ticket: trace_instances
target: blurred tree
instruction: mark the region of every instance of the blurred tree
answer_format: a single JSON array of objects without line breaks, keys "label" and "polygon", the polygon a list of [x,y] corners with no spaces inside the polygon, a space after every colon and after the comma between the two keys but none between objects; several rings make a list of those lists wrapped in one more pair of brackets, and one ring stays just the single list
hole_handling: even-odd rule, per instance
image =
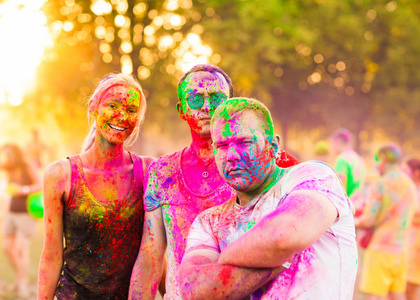
[{"label": "blurred tree", "polygon": [[[236,88],[241,94],[257,97],[270,105],[274,116],[281,122],[282,136],[287,148],[287,134],[290,127],[309,129],[319,126],[326,126],[330,131],[335,127],[348,127],[355,132],[358,147],[360,133],[364,130],[372,130],[378,120],[372,121],[374,110],[396,110],[402,105],[395,93],[388,93],[389,83],[402,91],[413,89],[420,75],[416,62],[419,44],[415,42],[419,25],[417,12],[419,8],[415,1],[391,2],[375,1],[330,1],[326,0],[308,1],[232,1],[210,0],[206,2],[211,15],[202,20],[206,30],[203,36],[223,58],[221,63],[231,74]],[[406,127],[416,110],[407,113],[405,108],[401,108],[406,115],[400,117],[401,128]],[[393,132],[394,126],[388,122],[389,132]]]},{"label": "blurred tree", "polygon": [[[97,0],[87,1],[61,0],[48,2],[45,8],[49,17],[49,23],[52,31],[55,35],[57,46],[54,50],[57,65],[61,59],[65,60],[61,68],[78,88],[69,91],[70,86],[58,85],[59,92],[70,99],[72,92],[77,92],[79,97],[87,97],[94,87],[93,80],[109,72],[122,72],[135,75],[139,79],[147,97],[149,107],[148,120],[145,124],[146,130],[154,130],[156,134],[162,134],[165,130],[175,134],[179,123],[175,107],[177,100],[175,87],[179,77],[196,63],[205,63],[209,61],[217,64],[220,60],[220,55],[214,53],[210,47],[202,43],[200,36],[204,28],[199,24],[202,14],[194,9],[192,0],[139,1],[129,0]],[[70,59],[61,52],[68,51],[81,54],[78,59]],[[161,126],[171,123],[175,126]]]},{"label": "blurred tree", "polygon": [[81,131],[73,128],[83,128],[87,131],[84,102],[92,91],[97,80],[108,72],[127,72],[137,76],[146,92],[149,107],[144,129],[157,136],[165,134],[176,139],[186,128],[178,117],[174,106],[177,100],[175,86],[179,77],[194,64],[208,61],[220,65],[233,79],[236,96],[253,96],[263,101],[271,108],[275,120],[281,123],[283,146],[287,148],[288,133],[323,128],[323,134],[327,135],[336,127],[346,126],[367,143],[379,125],[391,137],[403,143],[414,138],[419,128],[420,101],[412,101],[418,97],[417,84],[420,78],[420,70],[417,55],[420,49],[417,39],[420,30],[418,1],[410,0],[385,2],[377,0],[334,1],[330,0],[263,0],[248,1],[244,0],[144,0],[93,0],[89,1],[61,0],[47,2],[44,9],[48,17],[48,22],[56,43],[48,52],[45,63],[41,66],[38,85],[33,94],[37,101],[31,104],[25,102],[23,109],[30,109],[35,119],[47,118],[45,110],[52,114],[66,136],[66,142],[81,144]]}]

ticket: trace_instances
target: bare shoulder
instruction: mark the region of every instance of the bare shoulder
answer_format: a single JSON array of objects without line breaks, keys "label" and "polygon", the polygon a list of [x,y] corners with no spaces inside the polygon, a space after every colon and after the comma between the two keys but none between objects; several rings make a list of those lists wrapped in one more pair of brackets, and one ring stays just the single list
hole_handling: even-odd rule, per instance
[{"label": "bare shoulder", "polygon": [[55,161],[51,163],[46,167],[45,172],[45,176],[54,177],[65,177],[70,175],[71,173],[71,168],[70,161],[67,159],[63,159],[61,160]]},{"label": "bare shoulder", "polygon": [[53,185],[58,189],[64,191],[68,191],[69,189],[71,178],[71,167],[69,159],[63,159],[53,162],[46,167],[44,174],[44,187],[47,187]]}]

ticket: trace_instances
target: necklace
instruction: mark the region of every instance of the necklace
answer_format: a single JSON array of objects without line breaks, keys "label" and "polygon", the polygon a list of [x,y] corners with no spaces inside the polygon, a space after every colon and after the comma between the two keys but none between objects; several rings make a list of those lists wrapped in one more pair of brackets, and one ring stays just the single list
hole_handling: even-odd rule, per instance
[{"label": "necklace", "polygon": [[209,175],[209,171],[208,173],[207,169],[215,160],[214,156],[212,159],[211,159],[206,163],[204,163],[203,158],[202,160],[196,151],[195,152],[195,147],[191,147],[191,151],[192,151],[194,155],[201,164],[201,165],[207,170],[202,172],[202,176],[203,178],[207,178]]},{"label": "necklace", "polygon": [[[207,192],[206,194],[201,194],[196,192],[189,186],[188,186],[184,172],[182,167],[183,163],[183,159],[185,151],[188,148],[184,148],[181,152],[180,154],[179,161],[179,171],[181,175],[181,179],[184,185],[189,192],[190,193],[196,197],[204,198],[208,197],[212,197],[216,192],[217,191],[231,190],[223,180],[221,180],[220,184],[212,190]],[[219,176],[216,176],[216,180],[217,178]],[[233,189],[232,192],[233,194]]]}]

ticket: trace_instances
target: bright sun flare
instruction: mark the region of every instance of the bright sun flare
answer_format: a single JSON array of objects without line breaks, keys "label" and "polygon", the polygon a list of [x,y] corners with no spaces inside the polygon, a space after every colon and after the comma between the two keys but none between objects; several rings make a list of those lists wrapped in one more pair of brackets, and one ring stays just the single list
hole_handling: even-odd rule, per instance
[{"label": "bright sun flare", "polygon": [[37,67],[42,60],[45,48],[52,45],[52,41],[46,23],[47,19],[42,11],[39,11],[46,0],[8,0],[0,3],[0,38],[1,42],[0,53],[0,103],[9,103],[16,106],[22,103],[24,93],[32,86],[35,76]]}]

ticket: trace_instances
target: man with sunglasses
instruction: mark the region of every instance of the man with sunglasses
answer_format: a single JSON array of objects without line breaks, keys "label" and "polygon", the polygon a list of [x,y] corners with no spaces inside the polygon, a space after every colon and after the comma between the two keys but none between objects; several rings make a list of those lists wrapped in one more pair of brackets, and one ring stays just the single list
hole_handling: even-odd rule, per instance
[{"label": "man with sunglasses", "polygon": [[181,118],[187,122],[191,130],[192,144],[180,151],[161,157],[150,166],[146,193],[144,197],[144,203],[146,212],[142,242],[138,257],[132,273],[130,291],[130,299],[154,299],[163,271],[165,248],[167,257],[166,288],[165,299],[180,299],[179,288],[175,279],[175,275],[185,250],[185,241],[191,224],[197,215],[206,209],[225,202],[236,193],[223,180],[219,174],[215,164],[210,131],[210,120],[217,106],[233,95],[232,82],[226,73],[218,67],[208,64],[195,66],[180,79],[177,88],[179,102],[176,107]]},{"label": "man with sunglasses", "polygon": [[[235,191],[223,180],[218,171],[215,163],[210,132],[210,120],[216,108],[228,98],[233,96],[233,88],[231,80],[223,70],[211,64],[202,64],[194,67],[183,75],[177,86],[178,98],[177,109],[180,117],[188,123],[191,132],[192,142],[190,146],[172,154],[161,157],[150,166],[146,193],[144,197],[145,217],[143,236],[140,251],[132,273],[130,291],[130,299],[154,299],[163,271],[165,248],[167,257],[166,290],[165,299],[181,299],[179,287],[175,277],[185,251],[185,242],[190,226],[198,214],[206,209],[223,203],[235,195]],[[285,165],[295,164],[296,160],[285,152],[279,152],[277,164],[284,162]]]}]

